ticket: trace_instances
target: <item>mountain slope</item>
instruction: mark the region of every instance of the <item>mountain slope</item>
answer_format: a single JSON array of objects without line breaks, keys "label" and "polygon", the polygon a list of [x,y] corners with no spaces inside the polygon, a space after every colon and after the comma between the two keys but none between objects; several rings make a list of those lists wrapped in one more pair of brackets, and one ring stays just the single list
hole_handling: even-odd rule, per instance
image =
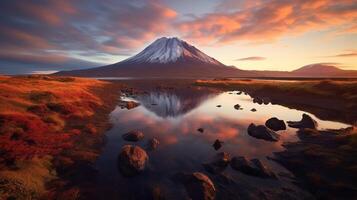
[{"label": "mountain slope", "polygon": [[165,78],[182,77],[227,77],[242,76],[240,77],[254,76],[254,73],[237,69],[238,68],[226,66],[213,58],[205,54],[193,46],[184,41],[177,38],[169,38],[163,37],[155,41],[138,54],[123,61],[111,65],[95,68],[79,70],[57,72],[56,75],[86,76],[89,77],[161,77]]}]

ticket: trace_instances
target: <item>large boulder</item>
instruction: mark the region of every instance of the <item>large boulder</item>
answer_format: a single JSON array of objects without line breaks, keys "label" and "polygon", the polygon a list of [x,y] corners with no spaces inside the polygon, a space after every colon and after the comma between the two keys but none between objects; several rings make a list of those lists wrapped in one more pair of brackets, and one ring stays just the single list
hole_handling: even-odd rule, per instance
[{"label": "large boulder", "polygon": [[182,173],[177,173],[174,178],[184,184],[184,185],[189,197],[193,200],[214,200],[216,195],[216,190],[214,185],[210,178],[204,174],[199,172],[195,172],[190,174]]},{"label": "large boulder", "polygon": [[251,123],[248,128],[248,130],[247,130],[249,135],[258,139],[261,139],[269,141],[274,141],[274,142],[279,140],[279,136],[277,133],[263,125],[260,125],[256,126],[255,124]]},{"label": "large boulder", "polygon": [[245,157],[241,156],[237,157],[233,157],[230,163],[232,168],[235,170],[236,170],[248,175],[255,176],[263,178],[276,178],[276,175],[272,172],[264,165],[259,161],[261,160],[255,159],[249,160]]},{"label": "large boulder", "polygon": [[274,117],[269,119],[265,122],[265,126],[266,126],[271,129],[275,131],[284,130],[286,130],[286,126],[284,121],[282,120],[277,119],[279,118]]},{"label": "large boulder", "polygon": [[308,115],[304,113],[302,116],[302,119],[299,121],[289,121],[287,122],[289,127],[302,129],[305,128],[316,129],[318,125],[317,122]]},{"label": "large boulder", "polygon": [[222,172],[229,164],[231,157],[228,153],[224,152],[219,152],[221,153],[217,153],[212,160],[208,163],[203,164],[204,168],[209,172],[213,174],[216,174]]},{"label": "large boulder", "polygon": [[122,135],[122,138],[125,140],[133,142],[136,142],[143,139],[144,137],[144,136],[143,132],[136,130],[131,130],[133,131],[129,131],[128,133]]},{"label": "large boulder", "polygon": [[118,168],[120,172],[123,176],[132,176],[136,175],[144,170],[149,159],[147,154],[145,150],[140,147],[131,145],[126,145],[124,146],[123,146],[120,153],[118,157]]}]

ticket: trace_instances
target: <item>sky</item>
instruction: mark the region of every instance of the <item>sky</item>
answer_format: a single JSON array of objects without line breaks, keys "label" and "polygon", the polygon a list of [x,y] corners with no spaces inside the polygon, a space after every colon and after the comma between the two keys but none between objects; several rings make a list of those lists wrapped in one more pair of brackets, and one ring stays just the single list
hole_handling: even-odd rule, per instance
[{"label": "sky", "polygon": [[306,65],[317,63],[329,63],[344,69],[357,69],[357,0],[193,0],[104,0],[0,0],[0,74],[47,73],[63,70],[80,69],[106,65],[118,62],[139,52],[156,39],[162,37],[178,37],[195,46],[210,56],[215,58],[224,64],[248,70],[275,70],[290,71]]}]

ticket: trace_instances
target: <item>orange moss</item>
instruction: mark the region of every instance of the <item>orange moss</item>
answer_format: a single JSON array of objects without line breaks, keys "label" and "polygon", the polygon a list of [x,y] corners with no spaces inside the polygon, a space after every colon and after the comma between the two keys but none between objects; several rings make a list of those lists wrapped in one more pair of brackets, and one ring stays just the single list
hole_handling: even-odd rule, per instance
[{"label": "orange moss", "polygon": [[76,78],[65,78],[63,77],[57,78],[42,76],[14,77],[0,76],[0,149],[6,154],[1,159],[8,159],[27,158],[36,155],[55,155],[64,150],[73,146],[73,141],[70,137],[79,135],[81,130],[71,130],[70,127],[65,127],[65,120],[73,116],[80,118],[84,118],[92,116],[96,108],[103,104],[102,100],[93,94],[90,90],[93,87],[102,87],[107,83],[95,80]]}]

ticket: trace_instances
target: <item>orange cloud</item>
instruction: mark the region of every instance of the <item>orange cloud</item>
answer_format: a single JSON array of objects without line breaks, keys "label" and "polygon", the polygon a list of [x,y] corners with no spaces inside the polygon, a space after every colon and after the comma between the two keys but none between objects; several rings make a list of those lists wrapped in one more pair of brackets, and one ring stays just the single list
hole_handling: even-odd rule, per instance
[{"label": "orange cloud", "polygon": [[183,33],[186,38],[200,42],[205,43],[214,41],[222,43],[227,43],[239,40],[244,40],[257,42],[265,42],[274,40],[284,36],[304,33],[308,31],[331,29],[336,29],[336,27],[343,25],[349,25],[353,27],[354,23],[357,19],[357,7],[355,2],[346,0],[339,1],[327,0],[310,0],[286,1],[272,0],[250,5],[246,10],[239,9],[233,12],[222,12],[209,14],[190,20],[178,23],[178,27]]}]

